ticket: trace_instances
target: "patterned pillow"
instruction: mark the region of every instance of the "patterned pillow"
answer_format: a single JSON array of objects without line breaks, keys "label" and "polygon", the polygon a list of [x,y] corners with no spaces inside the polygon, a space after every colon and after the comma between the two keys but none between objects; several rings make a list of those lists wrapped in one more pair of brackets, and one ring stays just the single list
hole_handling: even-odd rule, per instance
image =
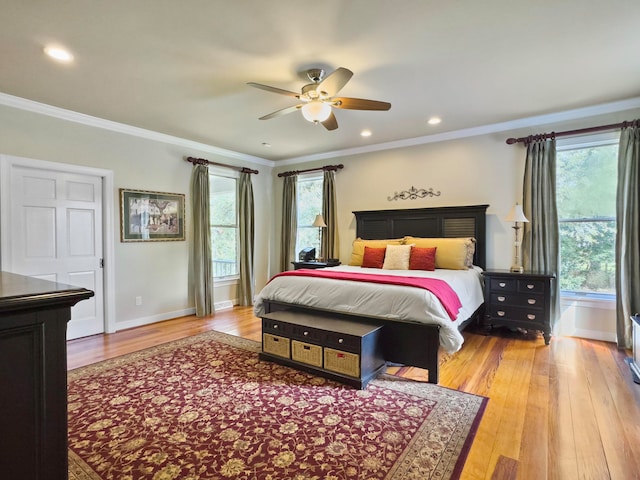
[{"label": "patterned pillow", "polygon": [[362,262],[362,267],[367,268],[382,268],[384,263],[385,258],[386,248],[376,248],[372,247],[364,246],[364,250]]},{"label": "patterned pillow", "polygon": [[411,250],[409,265],[409,270],[422,270],[435,271],[435,263],[437,247],[414,247]]},{"label": "patterned pillow", "polygon": [[412,245],[387,245],[384,260],[383,269],[398,270],[409,270],[409,262]]}]

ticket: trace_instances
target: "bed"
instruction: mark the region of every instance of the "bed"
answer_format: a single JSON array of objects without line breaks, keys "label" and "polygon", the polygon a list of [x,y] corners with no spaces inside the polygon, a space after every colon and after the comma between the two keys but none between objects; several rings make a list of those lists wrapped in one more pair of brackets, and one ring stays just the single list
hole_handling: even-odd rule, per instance
[{"label": "bed", "polygon": [[[462,206],[394,210],[354,211],[356,223],[356,238],[368,241],[407,238],[415,246],[416,240],[434,238],[443,239],[474,238],[473,258],[467,261],[474,266],[464,270],[453,270],[438,268],[434,271],[385,270],[346,265],[314,271],[287,272],[272,279],[256,297],[255,312],[257,316],[284,309],[290,310],[330,312],[357,322],[383,322],[382,348],[386,362],[420,367],[429,371],[429,382],[438,383],[438,352],[441,347],[448,352],[456,352],[464,342],[460,331],[478,318],[483,307],[482,272],[486,265],[486,205]],[[430,291],[398,285],[324,278],[335,273],[346,278],[354,272],[403,278],[408,273],[413,277],[444,279],[458,295],[461,305],[457,313],[446,310]]]}]

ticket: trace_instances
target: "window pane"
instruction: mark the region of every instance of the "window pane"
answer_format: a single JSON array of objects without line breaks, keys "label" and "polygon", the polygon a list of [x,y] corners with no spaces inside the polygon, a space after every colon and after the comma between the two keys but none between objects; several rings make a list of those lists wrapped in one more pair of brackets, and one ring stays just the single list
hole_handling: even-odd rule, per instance
[{"label": "window pane", "polygon": [[211,234],[214,278],[225,276],[238,274],[237,263],[237,242],[236,235],[237,229],[233,228],[217,227],[212,227]]},{"label": "window pane", "polygon": [[236,225],[236,178],[221,177],[210,175],[210,201],[211,205],[210,214],[211,218],[210,223],[213,225]]},{"label": "window pane", "polygon": [[557,197],[558,215],[560,220],[566,219],[588,217],[616,217],[617,154],[617,145],[605,145],[558,152],[557,173]]},{"label": "window pane", "polygon": [[560,222],[560,244],[561,258],[560,289],[587,293],[591,292],[615,294],[615,241],[616,231],[615,221],[606,222]]},{"label": "window pane", "polygon": [[559,284],[561,290],[585,293],[600,293],[615,294],[615,260],[617,161],[617,144],[612,144],[562,151],[558,151],[557,162],[556,189],[560,236],[560,271]]},{"label": "window pane", "polygon": [[322,199],[323,177],[315,177],[309,178],[299,177],[297,184],[297,231],[296,252],[306,247],[312,247],[316,248],[316,255],[320,256],[320,247],[317,227],[312,227],[316,215],[322,212]]},{"label": "window pane", "polygon": [[238,275],[238,239],[237,216],[236,191],[237,179],[210,174],[209,178],[210,198],[210,221],[211,233],[213,273],[214,278],[218,278]]}]

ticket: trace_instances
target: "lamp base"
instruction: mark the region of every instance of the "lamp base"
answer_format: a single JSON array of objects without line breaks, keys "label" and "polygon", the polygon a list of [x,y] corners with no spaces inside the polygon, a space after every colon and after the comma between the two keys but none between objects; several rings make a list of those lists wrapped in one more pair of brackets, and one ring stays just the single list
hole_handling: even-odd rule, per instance
[{"label": "lamp base", "polygon": [[514,266],[511,266],[510,271],[514,273],[523,273],[524,271],[524,270],[523,266],[516,265],[512,265]]}]

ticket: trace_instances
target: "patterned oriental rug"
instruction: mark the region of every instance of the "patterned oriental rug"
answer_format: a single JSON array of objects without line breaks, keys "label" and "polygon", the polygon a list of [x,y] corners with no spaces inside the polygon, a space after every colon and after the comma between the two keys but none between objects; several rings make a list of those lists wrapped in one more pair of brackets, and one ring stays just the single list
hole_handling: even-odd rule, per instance
[{"label": "patterned oriental rug", "polygon": [[208,333],[169,343],[69,372],[69,478],[73,480],[139,480],[253,479],[268,480],[295,479],[351,480],[370,479],[454,479],[459,477],[488,399],[429,384],[384,374],[361,390],[259,359],[260,343],[216,332]]}]

